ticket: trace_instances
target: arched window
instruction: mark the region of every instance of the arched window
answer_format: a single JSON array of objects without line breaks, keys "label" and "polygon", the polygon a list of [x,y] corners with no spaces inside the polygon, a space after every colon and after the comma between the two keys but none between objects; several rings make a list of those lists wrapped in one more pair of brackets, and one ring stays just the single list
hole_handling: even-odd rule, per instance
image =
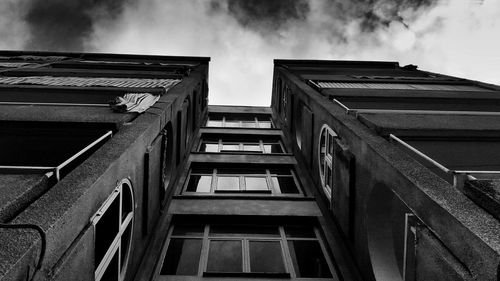
[{"label": "arched window", "polygon": [[333,185],[334,157],[334,139],[337,138],[337,134],[327,125],[323,125],[320,136],[319,151],[319,162],[321,183],[324,191],[329,199],[332,195]]},{"label": "arched window", "polygon": [[93,217],[91,221],[94,227],[95,255],[94,259],[95,263],[95,280],[124,280],[130,253],[134,221],[134,200],[131,182],[127,179],[122,179],[112,193]]}]

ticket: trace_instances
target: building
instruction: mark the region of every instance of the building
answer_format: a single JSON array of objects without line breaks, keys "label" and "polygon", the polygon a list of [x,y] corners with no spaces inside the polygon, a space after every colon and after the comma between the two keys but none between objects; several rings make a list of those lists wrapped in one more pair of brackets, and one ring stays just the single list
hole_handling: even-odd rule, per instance
[{"label": "building", "polygon": [[[500,280],[500,157],[500,102],[498,86],[417,70],[413,65],[402,67],[393,62],[275,60],[271,107],[222,106],[208,105],[208,58],[95,54],[20,52],[4,51],[0,53],[0,152],[0,280],[381,280]],[[113,101],[113,112],[108,105],[109,99]]]}]

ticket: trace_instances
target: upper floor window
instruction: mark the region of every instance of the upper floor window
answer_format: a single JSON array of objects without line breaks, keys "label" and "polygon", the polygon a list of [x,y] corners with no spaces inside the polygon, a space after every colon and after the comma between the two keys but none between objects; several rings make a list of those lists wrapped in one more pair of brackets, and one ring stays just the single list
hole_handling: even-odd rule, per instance
[{"label": "upper floor window", "polygon": [[327,258],[326,249],[316,228],[308,225],[269,225],[223,224],[177,224],[170,229],[166,252],[160,271],[160,275],[186,275],[211,277],[271,277],[294,278],[333,278],[333,263]]},{"label": "upper floor window", "polygon": [[95,280],[124,280],[129,257],[132,239],[134,211],[134,200],[130,180],[124,179],[118,185],[92,219],[95,235]]},{"label": "upper floor window", "polygon": [[321,131],[320,139],[319,152],[319,162],[321,183],[324,190],[327,196],[331,199],[333,187],[333,182],[334,174],[333,176],[334,166],[334,139],[337,138],[337,134],[327,125],[324,125]]},{"label": "upper floor window", "polygon": [[249,169],[229,168],[215,168],[211,169],[197,168],[193,168],[190,173],[184,193],[204,193],[208,194],[235,193],[252,193],[283,194],[298,195],[302,194],[293,170],[286,168],[279,169],[279,168],[268,169],[260,168]]},{"label": "upper floor window", "polygon": [[199,152],[234,152],[257,153],[264,153],[268,154],[273,153],[284,153],[283,144],[278,140],[264,140],[242,141],[236,141],[221,139],[212,140],[208,139],[203,139],[199,147]]},{"label": "upper floor window", "polygon": [[259,117],[253,116],[231,116],[209,116],[206,125],[208,127],[222,127],[245,128],[274,128],[273,124],[269,116],[257,116]]}]

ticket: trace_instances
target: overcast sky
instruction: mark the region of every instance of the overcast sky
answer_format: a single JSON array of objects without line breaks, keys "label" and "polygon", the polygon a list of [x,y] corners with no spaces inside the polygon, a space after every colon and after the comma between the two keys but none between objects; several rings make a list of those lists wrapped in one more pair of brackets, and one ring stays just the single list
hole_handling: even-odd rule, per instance
[{"label": "overcast sky", "polygon": [[223,1],[197,0],[107,0],[0,0],[0,49],[76,51],[196,56],[208,56],[212,58],[210,65],[210,104],[270,105],[273,59],[327,59],[350,60],[382,60],[399,61],[401,65],[416,64],[420,69],[500,84],[500,0],[358,0],[354,1],[340,0],[227,0]]}]

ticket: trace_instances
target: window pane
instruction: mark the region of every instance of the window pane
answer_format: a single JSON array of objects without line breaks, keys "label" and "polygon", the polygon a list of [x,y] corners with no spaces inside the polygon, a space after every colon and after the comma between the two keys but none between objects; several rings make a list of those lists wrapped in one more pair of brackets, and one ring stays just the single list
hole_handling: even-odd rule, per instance
[{"label": "window pane", "polygon": [[212,176],[204,175],[191,175],[189,181],[186,191],[191,192],[210,192],[210,188],[211,184]]},{"label": "window pane", "polygon": [[223,144],[222,146],[222,150],[225,151],[238,151],[240,150],[239,145],[240,144]]},{"label": "window pane", "polygon": [[246,190],[269,190],[268,185],[267,187],[267,182],[265,177],[245,177]]},{"label": "window pane", "polygon": [[285,269],[282,256],[281,246],[279,241],[249,241],[250,261],[250,271],[255,272],[276,273],[285,272]]},{"label": "window pane", "polygon": [[279,177],[273,176],[271,177],[274,187],[280,189],[281,193],[288,194],[297,194],[300,192],[299,191],[292,176],[281,176]]},{"label": "window pane", "polygon": [[240,189],[239,184],[239,177],[221,176],[220,177],[219,175],[216,189],[219,190],[238,190]]},{"label": "window pane", "polygon": [[264,148],[266,153],[283,153],[283,151],[281,145],[277,143],[273,143],[275,144],[264,144]]},{"label": "window pane", "polygon": [[198,267],[202,245],[202,239],[182,239],[174,238],[170,240],[168,248],[160,274],[165,275],[197,275],[198,271]]},{"label": "window pane", "polygon": [[239,127],[241,126],[239,121],[226,121],[225,123],[225,127]]},{"label": "window pane", "polygon": [[328,154],[333,156],[334,145],[333,144],[333,135],[332,135],[328,133]]},{"label": "window pane", "polygon": [[206,127],[207,126],[208,127],[222,127],[222,121],[220,120],[209,120],[208,119]]},{"label": "window pane", "polygon": [[284,228],[286,236],[286,237],[295,238],[316,238],[314,231],[311,227],[299,226],[285,226]]},{"label": "window pane", "polygon": [[270,169],[271,176],[272,175],[291,175],[291,170],[289,169]]},{"label": "window pane", "polygon": [[249,128],[255,128],[256,126],[256,122],[254,121],[243,121],[242,123],[242,127]]},{"label": "window pane", "polygon": [[328,188],[331,192],[332,186],[333,188],[332,181],[333,176],[332,174],[332,170],[330,166],[328,166],[326,167],[327,173],[327,180],[326,178],[327,182]]},{"label": "window pane", "polygon": [[260,121],[259,119],[259,128],[272,128],[272,126],[271,121]]},{"label": "window pane", "polygon": [[113,281],[118,281],[119,279],[118,260],[118,250],[114,255],[112,259],[108,265],[105,271],[100,280]]},{"label": "window pane", "polygon": [[262,150],[260,146],[261,145],[255,144],[244,144],[244,149],[242,150],[246,151],[261,152],[262,152]]},{"label": "window pane", "polygon": [[237,240],[236,241],[210,241],[209,248],[208,260],[207,271],[212,272],[242,272],[242,246],[241,241]]},{"label": "window pane", "polygon": [[128,262],[127,257],[128,259],[128,255],[129,246],[131,241],[131,237],[132,223],[129,223],[122,235],[120,243],[121,243],[121,256],[120,261],[121,265],[121,270],[123,270],[127,264]]},{"label": "window pane", "polygon": [[128,184],[123,184],[122,187],[122,194],[121,192],[122,200],[122,223],[124,222],[128,214],[132,212],[133,208],[133,198]]},{"label": "window pane", "polygon": [[209,236],[230,236],[237,237],[235,236],[256,237],[280,237],[278,226],[250,225],[211,225]]},{"label": "window pane", "polygon": [[202,143],[200,147],[200,151],[203,152],[218,152],[218,144],[214,143]]},{"label": "window pane", "polygon": [[[324,164],[325,159],[326,149],[326,129],[323,129],[320,142],[320,160],[319,158],[320,164],[320,172],[323,182],[325,179],[324,180],[325,174],[324,176],[325,168],[325,162]],[[326,180],[325,183],[326,185]]]},{"label": "window pane", "polygon": [[204,232],[204,225],[175,225],[174,228],[172,235],[187,236],[203,236]]},{"label": "window pane", "polygon": [[102,215],[100,219],[95,226],[95,233],[96,237],[95,244],[95,264],[96,268],[100,263],[107,251],[111,246],[112,243],[119,232],[120,222],[119,211],[120,203],[118,195]]},{"label": "window pane", "polygon": [[332,277],[324,256],[319,244],[317,241],[290,241],[289,239],[288,244],[289,250],[297,277],[314,278],[327,278]]}]

